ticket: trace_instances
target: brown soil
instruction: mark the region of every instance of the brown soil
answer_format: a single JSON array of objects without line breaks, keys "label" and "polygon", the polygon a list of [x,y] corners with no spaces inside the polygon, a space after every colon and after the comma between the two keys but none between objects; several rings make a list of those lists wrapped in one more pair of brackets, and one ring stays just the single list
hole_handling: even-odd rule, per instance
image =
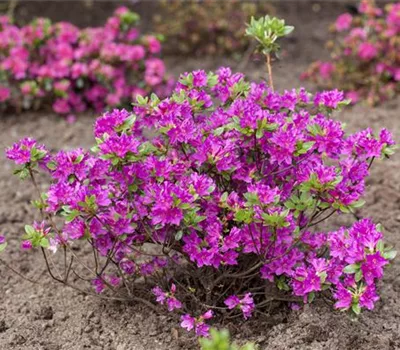
[{"label": "brown soil", "polygon": [[[123,303],[107,302],[72,291],[52,282],[46,274],[44,264],[39,254],[21,252],[18,243],[24,224],[33,221],[33,211],[29,205],[33,192],[28,183],[21,183],[11,175],[13,167],[0,152],[0,234],[5,234],[8,238],[10,245],[2,256],[15,268],[31,279],[39,281],[36,285],[20,278],[0,264],[0,350],[16,349],[69,350],[91,349],[130,350],[160,350],[197,349],[196,341],[180,329],[178,320],[175,316],[162,313],[158,314],[140,305],[131,305]],[[364,312],[358,321],[352,321],[344,314],[335,311],[320,301],[297,312],[282,309],[271,311],[270,316],[245,323],[227,324],[236,339],[257,341],[261,349],[273,350],[296,349],[300,350],[339,349],[387,350],[400,349],[400,263],[398,258],[388,269],[380,289],[381,298],[373,312]],[[55,150],[63,148],[88,147],[93,143],[92,133],[93,115],[83,116],[72,126],[53,114],[26,113],[21,115],[5,115],[0,120],[0,145],[2,150],[25,135],[32,136]],[[289,13],[288,23],[294,23],[299,29],[298,34],[285,44],[288,49],[285,61],[275,64],[275,82],[280,89],[297,87],[301,85],[298,77],[311,59],[319,58],[322,53],[322,43],[327,34],[326,28],[332,17],[343,10],[343,6],[324,8],[317,14],[298,11],[287,5],[280,10]],[[400,159],[396,154],[392,160],[375,163],[368,183],[367,204],[359,214],[365,217],[371,217],[385,226],[387,239],[399,247],[398,232],[400,228],[400,178],[398,174]],[[376,130],[384,126],[394,132],[396,140],[400,142],[400,98],[374,109],[361,105],[349,109],[335,116],[347,123],[349,132],[369,126]],[[167,64],[173,73],[200,68],[211,69],[232,63],[223,58],[197,60],[177,58],[169,58]],[[250,64],[244,70],[250,78],[258,79],[264,74],[262,65]],[[331,220],[326,225],[330,230],[351,222],[350,218],[344,215]]]}]

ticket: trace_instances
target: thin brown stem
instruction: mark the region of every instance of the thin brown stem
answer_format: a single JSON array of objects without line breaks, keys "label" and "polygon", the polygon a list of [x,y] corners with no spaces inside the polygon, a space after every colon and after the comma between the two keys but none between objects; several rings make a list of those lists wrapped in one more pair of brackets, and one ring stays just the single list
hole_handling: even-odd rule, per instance
[{"label": "thin brown stem", "polygon": [[274,91],[274,86],[272,72],[271,56],[269,52],[267,55],[266,53],[266,63],[268,72],[270,87],[273,93]]}]

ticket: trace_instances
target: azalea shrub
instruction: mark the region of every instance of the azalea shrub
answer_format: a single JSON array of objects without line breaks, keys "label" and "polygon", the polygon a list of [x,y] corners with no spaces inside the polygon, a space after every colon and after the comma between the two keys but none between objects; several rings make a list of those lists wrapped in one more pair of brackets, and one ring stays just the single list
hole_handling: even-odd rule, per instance
[{"label": "azalea shrub", "polygon": [[68,22],[52,23],[49,19],[39,18],[26,26],[18,27],[6,16],[0,17],[0,109],[13,108],[17,110],[32,109],[50,105],[55,112],[64,115],[82,112],[89,108],[101,112],[106,108],[129,105],[136,95],[145,95],[153,91],[163,95],[171,91],[173,83],[166,77],[164,62],[158,57],[161,50],[161,44],[156,35],[141,35],[137,26],[140,16],[123,7],[116,10],[103,27],[80,29]]},{"label": "azalea shrub", "polygon": [[378,104],[395,96],[400,90],[400,2],[388,3],[384,9],[378,8],[372,0],[362,0],[357,15],[345,13],[339,16],[332,28],[337,38],[333,41],[329,42],[327,46],[331,52],[331,60],[314,62],[304,74],[303,78],[312,80],[324,88],[339,88],[345,91],[347,97],[351,99],[354,103],[360,100],[365,100],[372,105]]},{"label": "azalea shrub", "polygon": [[[346,135],[343,123],[332,118],[333,113],[347,104],[341,91],[333,90],[310,94],[304,88],[275,93],[265,82],[248,82],[241,73],[234,73],[228,68],[221,68],[214,74],[199,70],[182,75],[172,94],[166,99],[138,97],[133,112],[115,109],[102,115],[94,124],[95,145],[90,149],[62,150],[54,154],[33,139],[25,138],[8,149],[7,157],[19,165],[15,172],[21,179],[30,179],[38,191],[34,204],[42,214],[42,220],[26,226],[21,245],[24,250],[41,250],[49,272],[60,283],[82,290],[86,280],[98,294],[119,299],[158,303],[167,309],[181,314],[181,326],[201,336],[207,336],[212,318],[242,316],[245,320],[264,310],[274,300],[287,300],[294,309],[313,301],[315,297],[326,298],[334,308],[359,314],[362,309],[373,309],[378,297],[377,283],[383,278],[383,269],[396,254],[383,240],[383,229],[369,218],[358,219],[350,226],[321,230],[319,224],[338,215],[352,215],[362,204],[366,181],[374,159],[388,158],[393,152],[394,142],[386,128],[376,134],[370,129]],[[40,194],[37,172],[46,172],[52,181],[48,190]]]},{"label": "azalea shrub", "polygon": [[196,0],[162,0],[156,6],[161,10],[153,16],[152,24],[155,31],[164,34],[166,42],[165,51],[171,54],[189,54],[201,56],[206,55],[231,55],[240,58],[250,46],[250,39],[244,36],[245,30],[244,23],[249,21],[251,16],[275,12],[271,3],[259,1],[246,1],[234,0],[226,1],[204,0],[200,1]]}]

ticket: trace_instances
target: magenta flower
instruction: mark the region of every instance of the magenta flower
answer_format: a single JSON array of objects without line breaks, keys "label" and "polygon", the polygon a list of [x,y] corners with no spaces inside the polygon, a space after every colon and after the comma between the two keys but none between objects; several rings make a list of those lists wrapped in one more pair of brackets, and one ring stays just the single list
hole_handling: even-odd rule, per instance
[{"label": "magenta flower", "polygon": [[13,160],[17,164],[25,164],[29,163],[33,161],[43,161],[47,159],[47,151],[43,145],[38,145],[35,139],[28,138],[24,138],[6,150],[6,155],[8,159]]},{"label": "magenta flower", "polygon": [[235,295],[229,297],[224,301],[225,305],[227,305],[228,309],[233,309],[237,307],[242,311],[245,319],[247,319],[251,316],[254,309],[254,301],[251,295],[251,293],[247,293],[241,300],[237,296],[233,296]]},{"label": "magenta flower", "polygon": [[373,284],[375,279],[378,279],[383,277],[383,267],[389,263],[388,260],[387,260],[382,257],[380,252],[375,252],[377,253],[367,255],[366,258],[365,262],[361,265],[361,270],[365,279],[365,280],[368,285],[372,285]]},{"label": "magenta flower", "polygon": [[22,240],[21,247],[24,250],[29,250],[33,248],[32,242],[28,240],[24,240],[23,242]]},{"label": "magenta flower", "polygon": [[209,331],[210,327],[204,321],[212,318],[214,313],[210,310],[207,311],[207,312],[197,318],[195,318],[187,314],[181,316],[181,327],[186,329],[186,330],[190,331],[194,328],[196,336],[201,336],[206,337],[209,335]]},{"label": "magenta flower", "polygon": [[367,308],[368,310],[372,310],[376,301],[379,300],[379,296],[376,294],[376,290],[374,285],[370,285],[365,288],[365,289],[360,297],[360,306],[363,307]]},{"label": "magenta flower", "polygon": [[337,287],[336,291],[333,296],[337,301],[334,306],[339,309],[346,309],[350,308],[351,304],[352,304],[353,296],[351,292],[347,289],[340,283],[338,285],[337,283]]},{"label": "magenta flower", "polygon": [[94,286],[96,293],[100,294],[105,288],[105,285],[102,279],[100,278],[96,278],[92,280],[92,285]]}]

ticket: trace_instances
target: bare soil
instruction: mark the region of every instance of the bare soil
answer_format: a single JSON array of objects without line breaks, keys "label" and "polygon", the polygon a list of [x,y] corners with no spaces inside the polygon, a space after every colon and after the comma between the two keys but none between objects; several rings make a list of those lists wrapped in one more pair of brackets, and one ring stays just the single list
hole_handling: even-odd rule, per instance
[{"label": "bare soil", "polygon": [[[34,215],[29,203],[34,193],[28,183],[21,183],[12,176],[12,164],[5,159],[3,149],[24,136],[32,136],[54,150],[77,147],[88,148],[93,142],[92,132],[93,114],[80,117],[75,124],[69,124],[61,118],[51,113],[26,113],[21,115],[4,115],[0,119],[0,233],[7,236],[10,244],[2,258],[6,259],[11,266],[38,283],[33,284],[19,277],[0,264],[0,350],[67,350],[96,349],[117,350],[161,350],[198,349],[197,341],[179,328],[179,318],[162,312],[156,313],[143,306],[114,302],[108,302],[80,294],[55,283],[47,276],[45,266],[39,253],[25,253],[18,248],[19,240],[24,224],[32,222]],[[364,312],[358,321],[352,321],[345,314],[335,311],[320,301],[299,311],[290,311],[284,307],[271,311],[269,315],[246,323],[241,322],[226,324],[238,341],[252,340],[260,344],[260,349],[277,350],[293,349],[298,350],[340,349],[385,350],[400,349],[400,260],[398,259],[388,268],[380,290],[381,299],[373,312]],[[282,90],[305,85],[297,79],[309,62],[323,55],[323,42],[327,35],[327,26],[337,14],[343,10],[343,4],[321,8],[320,13],[300,11],[289,2],[280,7],[281,14],[298,27],[298,33],[284,44],[287,49],[283,61],[275,63],[275,84]],[[366,195],[367,204],[360,212],[360,216],[369,217],[385,226],[387,239],[399,249],[400,209],[400,158],[396,154],[390,161],[374,163]],[[394,133],[396,140],[400,142],[400,98],[376,108],[360,105],[346,110],[335,117],[347,123],[349,132],[369,126],[376,130],[384,126]],[[235,64],[224,58],[192,59],[177,57],[167,59],[167,65],[173,74],[192,69],[214,69],[222,65]],[[265,75],[262,63],[250,63],[243,69],[251,79],[259,79]],[[350,224],[352,219],[344,215],[331,219],[326,225],[326,229],[334,229],[341,225]]]}]

